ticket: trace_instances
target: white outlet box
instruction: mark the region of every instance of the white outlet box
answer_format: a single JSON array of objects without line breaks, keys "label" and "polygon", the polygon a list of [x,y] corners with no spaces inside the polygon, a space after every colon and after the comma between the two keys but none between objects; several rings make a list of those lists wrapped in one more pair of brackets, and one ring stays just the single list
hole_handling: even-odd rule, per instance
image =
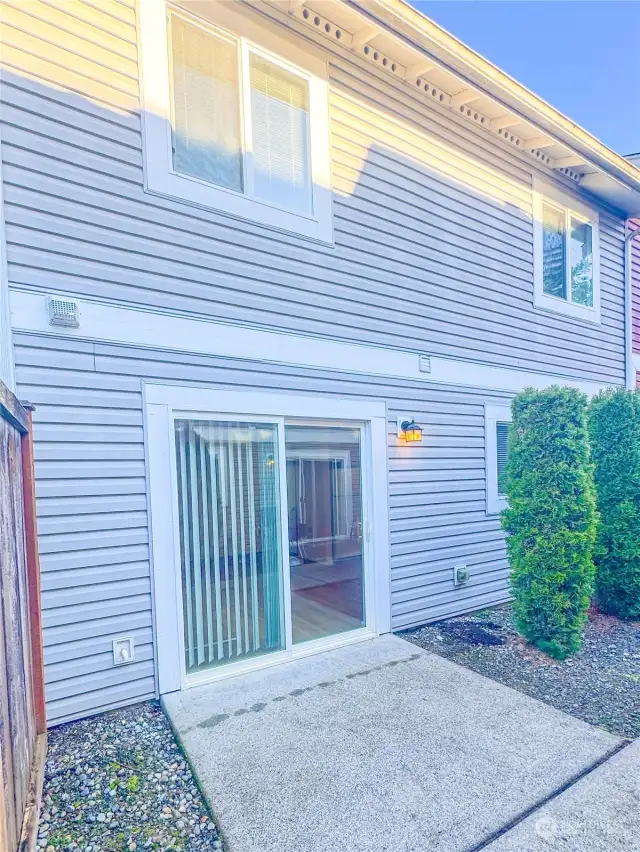
[{"label": "white outlet box", "polygon": [[457,565],[453,567],[453,574],[454,586],[459,586],[463,585],[467,583],[469,579],[469,568],[465,565]]},{"label": "white outlet box", "polygon": [[124,665],[133,662],[135,658],[135,646],[133,637],[124,637],[113,640],[113,651],[114,665]]}]

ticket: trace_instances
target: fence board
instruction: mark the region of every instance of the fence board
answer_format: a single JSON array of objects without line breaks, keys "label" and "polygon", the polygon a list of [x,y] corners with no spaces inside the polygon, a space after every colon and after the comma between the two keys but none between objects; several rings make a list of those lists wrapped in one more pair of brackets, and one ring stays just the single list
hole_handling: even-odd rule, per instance
[{"label": "fence board", "polygon": [[8,390],[0,382],[0,786],[0,841],[3,851],[17,849],[21,834],[24,814],[33,796],[33,770],[37,768],[34,760],[37,726],[32,663],[32,640],[39,639],[39,633],[32,633],[30,621],[31,598],[25,532],[23,464],[29,460],[29,445],[23,442],[29,435],[29,421],[27,413]]}]

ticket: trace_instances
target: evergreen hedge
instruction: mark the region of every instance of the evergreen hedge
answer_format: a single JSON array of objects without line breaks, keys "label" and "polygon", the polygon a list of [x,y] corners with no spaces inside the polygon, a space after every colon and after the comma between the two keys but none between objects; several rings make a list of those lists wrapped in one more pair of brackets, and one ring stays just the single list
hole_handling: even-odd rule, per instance
[{"label": "evergreen hedge", "polygon": [[596,532],[596,509],[592,470],[589,458],[586,396],[575,389],[554,387],[544,390],[526,389],[513,400],[508,459],[505,482],[509,506],[502,514],[502,524],[507,533],[507,548],[510,561],[515,626],[530,642],[557,659],[563,659],[579,650],[593,587],[594,574],[593,551]]},{"label": "evergreen hedge", "polygon": [[595,587],[598,605],[605,612],[627,619],[640,619],[640,392],[620,389],[602,392],[591,401],[589,423],[598,510],[600,516],[595,553],[596,575]]}]

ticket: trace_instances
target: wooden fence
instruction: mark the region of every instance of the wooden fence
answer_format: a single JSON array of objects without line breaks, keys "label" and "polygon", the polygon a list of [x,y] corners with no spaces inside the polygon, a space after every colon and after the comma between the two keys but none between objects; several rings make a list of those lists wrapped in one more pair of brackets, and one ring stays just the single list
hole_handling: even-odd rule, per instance
[{"label": "wooden fence", "polygon": [[31,412],[21,405],[0,381],[0,851],[27,850],[34,847],[46,747],[42,643],[41,638],[39,572],[35,514],[35,497],[33,471],[33,446],[31,434]]}]

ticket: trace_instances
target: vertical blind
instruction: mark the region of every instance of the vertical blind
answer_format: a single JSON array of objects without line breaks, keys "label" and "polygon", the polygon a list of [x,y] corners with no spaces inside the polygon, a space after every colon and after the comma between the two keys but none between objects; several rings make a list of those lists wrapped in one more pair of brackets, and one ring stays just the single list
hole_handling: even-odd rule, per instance
[{"label": "vertical blind", "polygon": [[282,647],[278,475],[275,425],[178,420],[175,425],[178,498],[186,667],[188,672],[241,657]]},{"label": "vertical blind", "polygon": [[255,195],[288,208],[307,212],[309,206],[310,182],[308,139],[308,84],[305,80],[251,53],[250,59],[251,111],[253,151],[254,185]]},{"label": "vertical blind", "polygon": [[175,170],[238,191],[242,191],[242,159],[240,133],[240,109],[238,71],[238,45],[186,21],[174,13],[170,17],[173,91],[173,163]]}]

